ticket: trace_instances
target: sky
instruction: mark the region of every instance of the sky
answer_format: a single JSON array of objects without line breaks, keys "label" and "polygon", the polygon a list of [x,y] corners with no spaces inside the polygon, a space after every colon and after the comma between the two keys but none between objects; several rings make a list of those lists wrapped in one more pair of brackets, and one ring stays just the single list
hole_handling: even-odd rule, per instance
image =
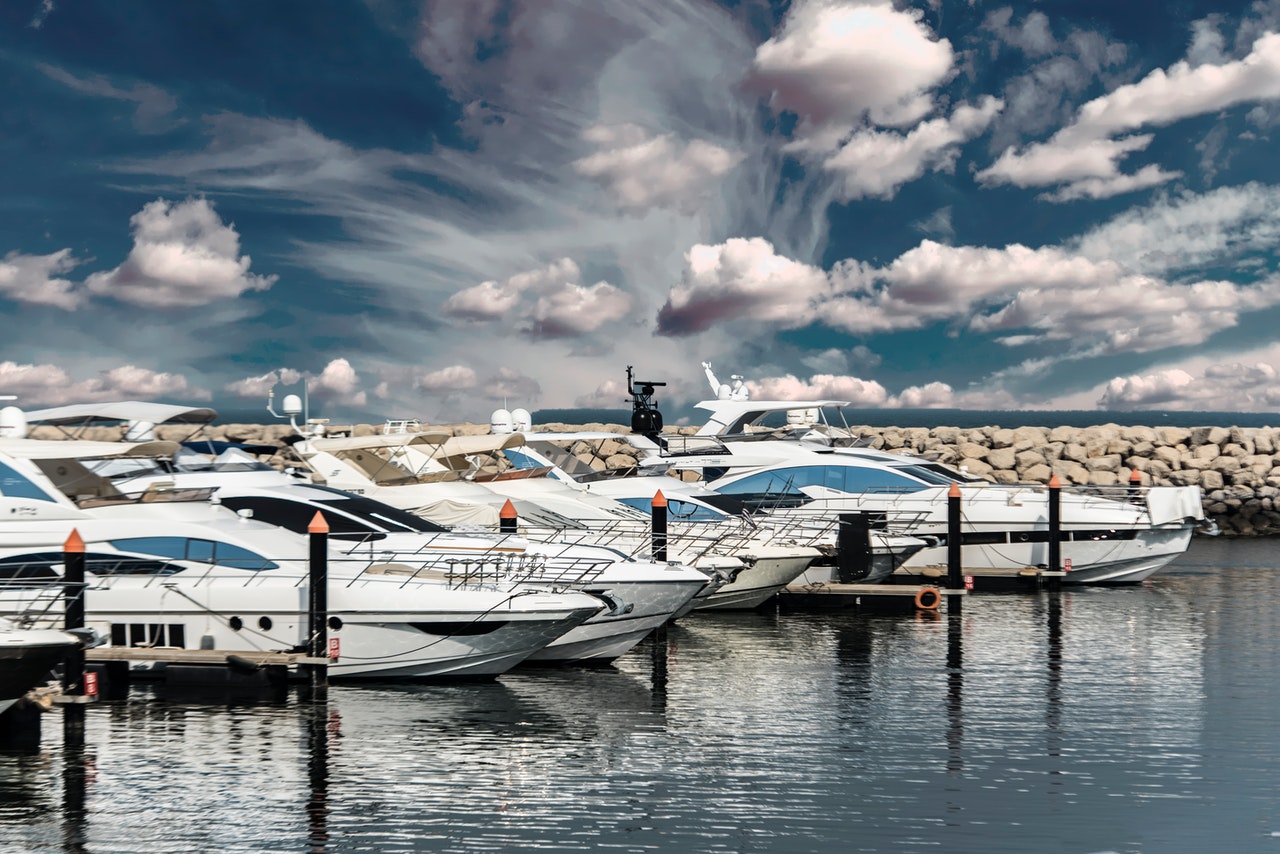
[{"label": "sky", "polygon": [[144,3],[139,0],[13,0],[0,5],[0,72],[4,77],[0,210],[0,389],[26,408],[131,398],[265,412],[267,389],[305,386],[314,413],[365,419],[485,420],[495,408],[624,408],[627,365],[641,378],[666,382],[661,400],[686,404],[712,395],[700,363],[744,378],[755,397],[842,399],[864,408],[1280,411],[1280,284],[1276,245],[1280,230],[1280,1],[1098,0],[1032,2],[828,0],[534,0]]}]

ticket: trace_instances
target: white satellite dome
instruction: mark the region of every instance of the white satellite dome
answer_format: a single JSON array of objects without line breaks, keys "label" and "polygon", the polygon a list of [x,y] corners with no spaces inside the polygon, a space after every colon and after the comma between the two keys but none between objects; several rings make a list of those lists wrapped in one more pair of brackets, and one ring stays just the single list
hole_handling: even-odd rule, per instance
[{"label": "white satellite dome", "polygon": [[531,413],[527,409],[521,408],[516,408],[510,413],[513,424],[513,430],[517,432],[526,432],[531,431],[532,425]]},{"label": "white satellite dome", "polygon": [[508,410],[504,408],[500,408],[493,411],[490,421],[490,432],[494,434],[508,434],[514,432],[514,425],[512,413]]},{"label": "white satellite dome", "polygon": [[0,437],[9,438],[26,438],[28,431],[28,427],[24,411],[15,406],[6,406],[0,409]]},{"label": "white satellite dome", "polygon": [[787,413],[787,422],[788,426],[801,426],[813,424],[817,422],[819,415],[818,410],[813,408],[804,409],[790,410]]}]

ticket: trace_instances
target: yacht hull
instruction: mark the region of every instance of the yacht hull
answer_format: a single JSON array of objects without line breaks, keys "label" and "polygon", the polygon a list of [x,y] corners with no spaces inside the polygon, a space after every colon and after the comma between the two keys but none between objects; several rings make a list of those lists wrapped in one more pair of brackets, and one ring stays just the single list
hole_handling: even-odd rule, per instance
[{"label": "yacht hull", "polygon": [[593,617],[528,657],[529,662],[583,663],[602,664],[610,662],[629,651],[653,630],[671,619],[707,585],[706,577],[695,570],[681,567],[675,579],[662,581],[633,581],[600,579],[600,583],[583,589],[601,588],[622,603],[622,607]]},{"label": "yacht hull", "polygon": [[[1065,569],[1070,561],[1070,571],[1062,578],[1065,584],[1119,584],[1140,582],[1150,577],[1186,551],[1194,529],[1190,524],[1176,528],[1162,528],[1133,531],[1133,537],[1120,540],[1069,540],[1060,543],[1060,556]],[[1048,543],[1002,543],[993,545],[963,545],[961,551],[961,561],[964,572],[980,574],[984,571],[1005,571],[1048,566]],[[947,569],[947,551],[944,546],[923,549],[903,564],[901,573],[915,574],[926,568]]]},{"label": "yacht hull", "polygon": [[745,610],[757,608],[765,603],[804,572],[820,555],[818,549],[794,549],[783,554],[769,555],[764,553],[742,556],[744,566],[731,581],[698,601],[693,610]]}]

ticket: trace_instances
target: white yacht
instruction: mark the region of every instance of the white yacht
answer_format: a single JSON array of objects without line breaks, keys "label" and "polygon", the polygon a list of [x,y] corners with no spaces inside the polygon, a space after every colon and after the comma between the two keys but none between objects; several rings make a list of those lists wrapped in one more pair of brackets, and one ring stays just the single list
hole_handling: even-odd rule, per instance
[{"label": "white yacht", "polygon": [[8,619],[0,618],[0,714],[6,710],[33,689],[46,683],[51,672],[68,654],[86,645],[86,637],[57,629],[24,627]]},{"label": "white yacht", "polygon": [[[765,513],[771,518],[829,518],[848,511],[884,514],[892,528],[933,541],[904,562],[904,572],[946,566],[948,491],[956,483],[961,493],[963,567],[979,571],[1047,567],[1049,488],[1039,484],[995,484],[979,480],[935,461],[860,447],[847,428],[822,415],[833,406],[848,406],[844,401],[760,401],[733,395],[697,404],[710,414],[696,436],[660,436],[651,431],[639,442],[648,450],[643,465],[662,471],[697,471],[706,487],[719,494],[722,507]],[[1198,487],[1063,488],[1060,493],[1061,555],[1068,583],[1129,583],[1144,580],[1184,552],[1196,527],[1206,524]]]},{"label": "white yacht", "polygon": [[[74,529],[86,545],[85,621],[113,646],[207,648],[236,652],[305,650],[308,640],[309,539],[209,501],[209,490],[152,490],[126,497],[84,465],[134,451],[149,454],[166,450],[158,445],[0,439],[0,613],[34,626],[50,627],[61,621],[63,546]],[[334,678],[420,678],[498,675],[602,610],[601,599],[547,585],[514,591],[477,577],[450,578],[451,565],[434,555],[386,560],[380,553],[354,554],[331,543],[329,558],[329,636],[338,642],[339,657],[329,667]]]},{"label": "white yacht", "polygon": [[[448,438],[437,442],[424,433],[358,438],[313,438],[294,443],[293,450],[315,475],[344,490],[370,495],[430,519],[446,522],[497,524],[500,511],[510,501],[521,531],[538,541],[608,546],[641,560],[652,560],[651,493],[643,505],[589,490],[580,484],[548,477],[549,467],[503,475],[477,474],[476,455],[486,452],[502,452],[523,447],[525,440],[520,434]],[[667,557],[701,570],[707,577],[707,584],[678,616],[692,609],[752,608],[760,605],[822,555],[817,547],[761,538],[759,528],[706,506],[697,521],[678,515],[668,527]]]},{"label": "white yacht", "polygon": [[[95,470],[122,492],[208,489],[223,506],[287,530],[302,533],[317,510],[322,510],[332,529],[331,539],[344,554],[385,563],[421,564],[425,560],[446,568],[445,577],[452,582],[482,582],[514,591],[551,584],[596,596],[608,606],[529,657],[537,661],[608,663],[627,651],[686,606],[707,583],[707,575],[680,563],[637,559],[611,548],[572,542],[540,542],[517,536],[478,531],[455,532],[370,497],[308,482],[304,472],[295,477],[278,471],[233,448],[213,457],[192,451],[165,457],[95,464]],[[27,413],[28,422],[69,424],[124,417],[129,409],[117,403],[104,417],[96,404]]]}]

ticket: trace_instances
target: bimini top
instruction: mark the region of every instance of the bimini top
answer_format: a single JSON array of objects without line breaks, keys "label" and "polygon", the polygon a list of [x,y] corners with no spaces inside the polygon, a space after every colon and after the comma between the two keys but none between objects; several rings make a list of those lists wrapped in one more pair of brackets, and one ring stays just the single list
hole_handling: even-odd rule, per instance
[{"label": "bimini top", "polygon": [[51,459],[93,459],[123,457],[138,457],[145,458],[173,456],[181,447],[177,442],[160,440],[136,443],[80,440],[45,440],[0,438],[0,453],[11,457],[36,460]]},{"label": "bimini top", "polygon": [[140,401],[119,401],[69,405],[25,412],[26,421],[31,424],[43,424],[59,426],[72,425],[85,425],[97,422],[109,421],[148,422],[152,424],[208,424],[217,418],[215,409],[208,408]]},{"label": "bimini top", "polygon": [[822,410],[833,407],[837,409],[851,405],[849,401],[833,400],[802,400],[786,401],[723,399],[701,401],[695,407],[712,412],[707,421],[698,431],[698,435],[711,435],[716,436],[746,433],[747,428],[769,415],[775,413],[798,413]]}]

